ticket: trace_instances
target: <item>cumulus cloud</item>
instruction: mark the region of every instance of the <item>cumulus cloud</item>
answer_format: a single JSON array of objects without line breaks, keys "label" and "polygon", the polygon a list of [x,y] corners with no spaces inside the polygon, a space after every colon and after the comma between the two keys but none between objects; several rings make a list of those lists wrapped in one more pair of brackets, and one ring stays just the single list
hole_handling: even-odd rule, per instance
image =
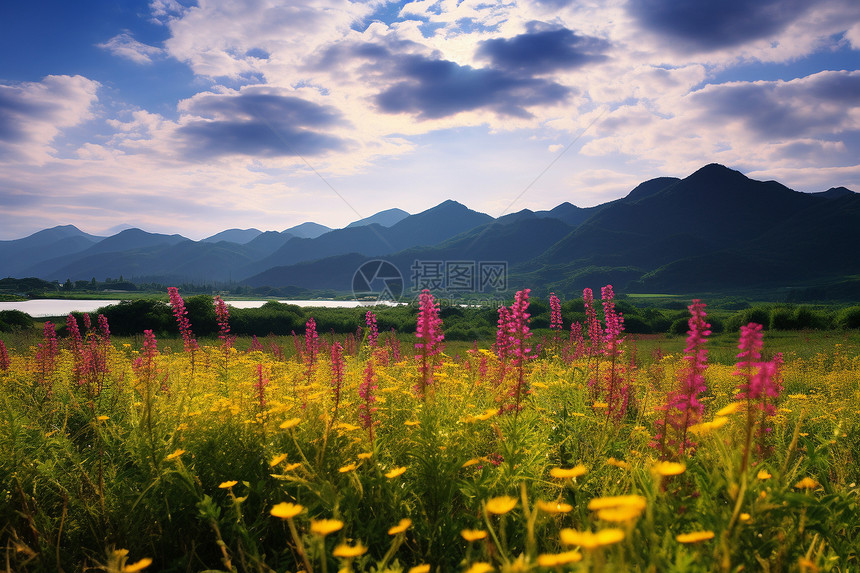
[{"label": "cumulus cloud", "polygon": [[603,61],[608,57],[604,54],[609,47],[608,41],[598,38],[578,35],[565,27],[552,26],[542,22],[534,21],[527,24],[527,32],[510,38],[495,38],[483,41],[477,51],[477,56],[489,59],[493,67],[519,73],[540,75],[578,67],[591,63]]},{"label": "cumulus cloud", "polygon": [[257,87],[250,87],[234,93],[198,95],[183,103],[181,109],[186,115],[176,133],[184,154],[189,159],[209,159],[227,155],[240,155],[266,157],[289,156],[314,156],[347,148],[349,142],[324,130],[342,125],[344,121],[338,110],[302,99],[282,90]]},{"label": "cumulus cloud", "polygon": [[685,50],[708,51],[746,43],[753,40],[770,36],[783,30],[792,22],[802,17],[814,3],[809,0],[705,0],[629,0],[627,5],[630,12],[642,25],[652,31],[666,36],[678,43],[678,48]]},{"label": "cumulus cloud", "polygon": [[843,132],[860,129],[860,72],[825,71],[807,77],[785,82],[735,82],[718,85],[710,85],[689,95],[690,102],[700,109],[702,119],[721,123],[740,122],[761,141],[813,137],[823,139],[829,139]]},{"label": "cumulus cloud", "polygon": [[153,59],[163,55],[164,51],[160,48],[148,45],[135,40],[130,33],[125,32],[115,36],[106,42],[96,45],[106,50],[117,56],[127,59],[139,64],[151,64]]},{"label": "cumulus cloud", "polygon": [[404,81],[399,81],[376,96],[375,101],[381,110],[388,113],[409,113],[423,119],[433,119],[482,108],[488,108],[503,116],[530,117],[527,107],[558,103],[566,99],[571,92],[569,88],[553,81],[537,78],[522,77],[517,74],[508,74],[501,70],[463,66],[447,60],[438,60],[416,55],[408,55],[395,59],[393,77],[404,77]]},{"label": "cumulus cloud", "polygon": [[37,162],[44,161],[52,151],[49,144],[66,128],[75,126],[91,118],[91,107],[97,100],[97,91],[100,84],[81,76],[48,76],[39,82],[28,82],[11,85],[0,85],[0,158],[13,158]]}]

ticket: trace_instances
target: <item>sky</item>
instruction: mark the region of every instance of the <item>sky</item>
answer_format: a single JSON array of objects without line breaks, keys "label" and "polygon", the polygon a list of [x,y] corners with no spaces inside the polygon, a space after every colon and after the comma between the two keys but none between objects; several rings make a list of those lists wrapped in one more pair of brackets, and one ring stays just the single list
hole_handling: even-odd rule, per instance
[{"label": "sky", "polygon": [[55,225],[72,224],[89,233],[106,236],[129,226],[200,239],[232,227],[279,231],[309,220],[335,228],[394,206],[415,214],[450,199],[495,217],[522,209],[548,209],[567,201],[584,208],[624,196],[640,182],[660,176],[685,177],[707,163],[721,163],[757,180],[776,180],[798,191],[815,192],[841,185],[860,192],[860,2],[853,0],[419,0],[412,2],[325,0],[86,0],[37,0],[0,3],[0,240],[15,239]]}]

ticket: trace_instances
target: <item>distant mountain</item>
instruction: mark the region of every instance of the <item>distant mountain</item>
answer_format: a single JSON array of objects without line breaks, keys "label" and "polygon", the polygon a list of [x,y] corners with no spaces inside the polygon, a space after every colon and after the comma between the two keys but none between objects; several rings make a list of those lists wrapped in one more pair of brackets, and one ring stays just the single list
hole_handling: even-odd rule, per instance
[{"label": "distant mountain", "polygon": [[296,237],[313,239],[331,231],[329,227],[312,222],[306,222],[288,229],[282,232]]},{"label": "distant mountain", "polygon": [[0,277],[24,277],[28,268],[52,258],[67,257],[86,250],[101,241],[103,237],[94,236],[86,233],[71,225],[65,225],[43,230],[21,239],[0,241]]},{"label": "distant mountain", "polygon": [[356,253],[368,256],[383,256],[412,247],[433,245],[492,220],[488,215],[476,212],[455,201],[448,201],[418,214],[409,216],[389,228],[376,224],[335,230],[313,239],[295,238],[289,240],[278,250],[262,260],[253,263],[240,271],[248,277],[254,277],[268,269],[350,253]]},{"label": "distant mountain", "polygon": [[[104,239],[86,249],[67,256],[49,259],[29,267],[23,271],[24,276],[33,276],[47,280],[88,280],[92,278],[117,277],[122,273],[126,279],[134,275],[130,272],[112,272],[104,269],[115,269],[116,265],[108,261],[135,259],[126,265],[127,269],[142,270],[155,259],[154,254],[164,247],[190,240],[179,235],[169,235],[150,233],[135,228],[125,230],[113,236]],[[132,253],[148,255],[135,257]]]},{"label": "distant mountain", "polygon": [[409,216],[409,213],[398,208],[394,208],[385,210],[368,217],[350,223],[347,227],[348,228],[363,226],[373,224],[378,224],[384,227],[389,227],[397,223],[403,219]]},{"label": "distant mountain", "polygon": [[847,196],[853,196],[858,194],[853,191],[844,187],[840,186],[831,188],[823,192],[818,193],[814,193],[814,195],[819,195],[828,198],[839,198]]},{"label": "distant mountain", "polygon": [[254,228],[249,229],[231,229],[219,232],[209,237],[202,239],[202,242],[216,243],[222,241],[231,242],[239,244],[246,244],[263,233],[259,230]]},{"label": "distant mountain", "polygon": [[231,229],[195,243],[179,235],[161,235],[130,228],[107,238],[91,236],[71,226],[52,228],[15,241],[0,241],[0,275],[58,280],[120,277],[143,282],[238,281],[256,287],[323,289],[350,292],[353,274],[363,262],[381,257],[399,267],[407,290],[413,286],[416,263],[445,264],[499,263],[506,266],[509,288],[531,287],[538,296],[551,292],[578,297],[584,288],[613,284],[618,292],[712,293],[756,289],[772,292],[831,292],[860,272],[860,233],[860,195],[841,186],[819,193],[799,193],[775,181],[757,181],[722,165],[709,164],[684,178],[661,177],[641,183],[622,198],[584,209],[567,202],[549,210],[535,212],[525,209],[496,219],[449,200],[423,212],[391,222],[406,212],[393,208],[334,231],[316,223],[305,223],[283,232]]}]

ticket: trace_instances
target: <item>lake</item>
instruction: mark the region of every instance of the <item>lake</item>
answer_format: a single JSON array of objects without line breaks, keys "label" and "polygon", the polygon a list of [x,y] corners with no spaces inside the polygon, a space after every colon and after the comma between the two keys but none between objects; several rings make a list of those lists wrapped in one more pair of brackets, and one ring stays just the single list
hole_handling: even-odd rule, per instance
[{"label": "lake", "polygon": [[[56,299],[38,299],[18,302],[0,302],[0,311],[7,310],[17,310],[22,311],[35,318],[58,316],[64,316],[71,312],[84,312],[91,313],[102,307],[118,304],[121,300],[78,300]],[[351,308],[370,305],[365,301],[359,301],[349,300],[345,301],[323,300],[279,300],[278,302],[306,307],[343,308]],[[229,306],[236,308],[257,308],[262,306],[270,300],[238,300],[234,301],[226,300]],[[378,303],[389,305],[393,303]]]}]

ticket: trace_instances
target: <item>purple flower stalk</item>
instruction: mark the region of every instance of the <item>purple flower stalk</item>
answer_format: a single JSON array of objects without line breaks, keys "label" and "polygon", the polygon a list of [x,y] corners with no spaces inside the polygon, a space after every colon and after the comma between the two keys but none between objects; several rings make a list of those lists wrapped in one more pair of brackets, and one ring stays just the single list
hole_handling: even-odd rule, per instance
[{"label": "purple flower stalk", "polygon": [[230,349],[233,345],[235,337],[230,334],[229,317],[229,310],[227,304],[222,300],[220,296],[214,296],[213,301],[215,308],[216,321],[219,326],[219,338],[222,344],[222,349],[225,355],[225,364]]},{"label": "purple flower stalk", "polygon": [[0,341],[0,370],[7,371],[11,368],[11,363],[6,346],[1,339]]},{"label": "purple flower stalk", "polygon": [[516,415],[522,407],[522,400],[528,392],[525,377],[525,362],[536,356],[532,353],[532,349],[528,344],[528,340],[532,335],[529,327],[530,315],[527,311],[529,306],[529,297],[530,289],[524,289],[516,293],[514,302],[510,308],[506,330],[508,337],[508,350],[512,360],[512,367],[517,373],[517,379],[510,394],[514,401],[513,408]]},{"label": "purple flower stalk", "polygon": [[185,307],[184,302],[176,287],[168,287],[168,292],[170,301],[184,344],[184,350],[187,352],[193,352],[199,348],[196,340],[193,335],[190,322],[187,317],[187,311]]},{"label": "purple flower stalk", "polygon": [[657,421],[658,430],[654,444],[660,447],[664,459],[671,457],[681,457],[696,446],[688,437],[689,427],[699,422],[704,410],[704,406],[697,397],[707,389],[704,377],[704,373],[707,366],[707,350],[704,346],[707,336],[711,334],[710,325],[706,321],[705,304],[696,298],[689,307],[691,317],[688,322],[689,328],[684,360],[686,364],[680,386],[677,390],[670,392],[664,405],[660,408],[664,413],[664,417]]},{"label": "purple flower stalk", "polygon": [[378,388],[377,379],[374,370],[372,358],[367,363],[364,373],[364,377],[363,381],[359,386],[359,396],[362,402],[358,405],[359,417],[362,427],[368,430],[371,446],[374,441],[374,423],[373,416],[377,409],[373,404],[377,401],[374,391]]},{"label": "purple flower stalk", "polygon": [[367,332],[367,339],[368,345],[372,348],[376,347],[378,339],[379,333],[378,334],[377,318],[373,311],[367,310],[365,317],[365,321],[368,329]]},{"label": "purple flower stalk", "polygon": [[561,311],[561,303],[559,298],[552,292],[549,299],[551,311],[550,328],[559,333],[563,328],[563,321]]},{"label": "purple flower stalk", "polygon": [[416,389],[418,395],[425,398],[428,387],[433,384],[434,357],[441,353],[444,335],[441,329],[442,321],[439,315],[439,307],[435,302],[433,296],[428,289],[424,289],[419,296],[419,310],[416,328],[416,335],[419,340],[414,347],[420,352],[415,356],[420,362],[420,369],[421,379]]},{"label": "purple flower stalk", "polygon": [[762,325],[753,323],[741,327],[741,334],[738,346],[739,352],[734,375],[743,376],[744,381],[738,385],[738,393],[734,399],[746,401],[747,419],[747,431],[741,471],[745,470],[749,463],[753,435],[757,434],[760,440],[758,445],[760,452],[764,450],[764,439],[771,430],[767,425],[768,418],[776,413],[775,403],[782,389],[779,379],[779,369],[782,362],[782,355],[778,354],[770,362],[760,362],[763,345]]}]

